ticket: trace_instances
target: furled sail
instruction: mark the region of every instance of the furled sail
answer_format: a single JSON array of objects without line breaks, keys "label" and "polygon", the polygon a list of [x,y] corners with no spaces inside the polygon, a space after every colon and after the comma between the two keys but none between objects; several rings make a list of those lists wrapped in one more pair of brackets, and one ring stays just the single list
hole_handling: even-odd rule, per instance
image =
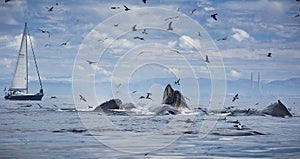
[{"label": "furled sail", "polygon": [[28,86],[28,79],[27,58],[27,25],[25,22],[25,26],[19,51],[19,53],[16,68],[12,82],[11,90],[27,90]]}]

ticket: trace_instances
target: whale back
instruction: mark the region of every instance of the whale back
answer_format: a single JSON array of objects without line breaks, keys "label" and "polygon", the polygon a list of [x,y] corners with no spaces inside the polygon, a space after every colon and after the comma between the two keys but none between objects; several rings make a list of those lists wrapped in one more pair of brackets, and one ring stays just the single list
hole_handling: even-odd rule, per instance
[{"label": "whale back", "polygon": [[284,106],[280,100],[277,101],[279,102],[270,105],[266,107],[266,108],[262,110],[262,113],[265,114],[274,116],[279,117],[283,117],[287,116],[291,117],[292,115],[285,106],[285,104]]}]

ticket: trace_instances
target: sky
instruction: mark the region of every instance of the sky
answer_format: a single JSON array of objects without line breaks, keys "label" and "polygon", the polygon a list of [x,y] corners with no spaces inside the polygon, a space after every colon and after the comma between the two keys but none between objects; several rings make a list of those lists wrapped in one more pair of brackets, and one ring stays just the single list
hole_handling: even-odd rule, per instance
[{"label": "sky", "polygon": [[[42,80],[47,83],[56,82],[71,83],[74,77],[84,80],[81,76],[88,76],[87,80],[95,80],[99,82],[108,82],[112,81],[117,84],[123,81],[145,80],[156,77],[162,77],[187,78],[192,77],[199,78],[250,79],[250,72],[260,72],[262,81],[281,80],[300,77],[300,15],[300,2],[293,0],[256,0],[244,1],[230,0],[226,1],[194,0],[147,0],[146,5],[140,0],[103,0],[99,1],[95,0],[78,1],[74,0],[27,0],[12,0],[6,3],[2,0],[0,4],[0,79],[2,83],[10,83],[14,71],[24,23],[27,22],[37,58]],[[29,80],[37,80],[36,76],[32,71]],[[205,55],[209,56],[210,63],[205,62]],[[50,31],[52,34],[43,33],[39,29]],[[210,16],[217,13],[217,21]],[[133,24],[137,24],[136,31],[132,31]],[[170,21],[173,30],[168,30]],[[123,5],[132,10],[125,11]],[[272,53],[272,57],[267,57],[268,52]],[[88,64],[87,60],[98,63]],[[143,41],[134,37],[143,37]],[[66,41],[68,45],[60,45]],[[147,33],[142,33],[145,28]],[[115,10],[110,7],[117,7]],[[52,11],[48,10],[53,7]]]}]

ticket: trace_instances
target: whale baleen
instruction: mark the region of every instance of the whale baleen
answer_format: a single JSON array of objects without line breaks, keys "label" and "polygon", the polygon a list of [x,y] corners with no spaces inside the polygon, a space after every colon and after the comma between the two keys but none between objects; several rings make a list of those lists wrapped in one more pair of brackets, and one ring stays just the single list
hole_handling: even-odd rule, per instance
[{"label": "whale baleen", "polygon": [[163,95],[162,105],[163,104],[167,104],[172,106],[178,109],[179,108],[185,108],[190,109],[186,103],[185,99],[179,91],[177,90],[173,91],[175,90],[170,86],[172,85],[168,84],[165,89]]}]

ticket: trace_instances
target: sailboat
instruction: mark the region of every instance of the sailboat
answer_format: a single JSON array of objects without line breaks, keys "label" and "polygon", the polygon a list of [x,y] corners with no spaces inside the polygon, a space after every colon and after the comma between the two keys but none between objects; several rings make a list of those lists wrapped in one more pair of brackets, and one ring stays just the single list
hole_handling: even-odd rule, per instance
[{"label": "sailboat", "polygon": [[[21,45],[19,51],[16,67],[12,81],[11,87],[9,89],[5,94],[5,99],[12,100],[41,100],[44,94],[41,80],[35,55],[34,51],[33,50],[32,44],[29,32],[27,25],[27,23],[25,23],[25,25],[21,42]],[[38,76],[40,88],[39,92],[35,94],[29,94],[28,91],[28,53],[27,49],[28,45],[28,40],[29,38],[29,43],[31,47],[32,52],[36,70]]]}]

